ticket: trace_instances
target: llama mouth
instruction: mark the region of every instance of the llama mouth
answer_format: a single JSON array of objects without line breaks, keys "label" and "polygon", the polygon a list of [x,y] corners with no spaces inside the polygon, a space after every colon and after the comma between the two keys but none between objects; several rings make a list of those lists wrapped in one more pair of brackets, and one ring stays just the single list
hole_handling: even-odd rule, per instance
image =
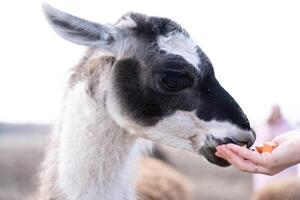
[{"label": "llama mouth", "polygon": [[216,148],[216,147],[208,145],[203,145],[199,151],[199,154],[203,155],[210,163],[223,167],[231,166],[230,165],[230,163],[222,158],[215,156]]},{"label": "llama mouth", "polygon": [[211,135],[207,135],[205,139],[205,143],[201,147],[199,151],[199,154],[203,155],[210,163],[223,167],[226,167],[231,165],[228,161],[215,155],[216,151],[216,147],[219,145],[231,143],[233,143],[237,144],[237,142],[229,138],[218,139]]},{"label": "llama mouth", "polygon": [[216,147],[219,145],[231,143],[244,147],[249,149],[252,144],[252,142],[250,142],[240,141],[233,138],[225,137],[227,138],[218,139],[211,135],[207,135],[205,139],[205,143],[201,147],[199,151],[199,154],[203,155],[210,163],[223,167],[230,166],[230,163],[224,159],[219,157],[215,155],[216,151]]}]

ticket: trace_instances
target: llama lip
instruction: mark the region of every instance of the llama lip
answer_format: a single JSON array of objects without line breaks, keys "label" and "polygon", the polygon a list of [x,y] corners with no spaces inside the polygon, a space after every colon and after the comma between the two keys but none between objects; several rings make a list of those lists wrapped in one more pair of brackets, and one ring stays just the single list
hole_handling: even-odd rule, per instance
[{"label": "llama lip", "polygon": [[216,149],[217,148],[212,146],[206,145],[204,145],[204,147],[203,145],[199,151],[199,154],[203,155],[210,163],[223,167],[231,166],[229,165],[231,164],[227,161],[219,157],[215,156]]},{"label": "llama lip", "polygon": [[223,167],[230,166],[230,163],[223,159],[219,157],[215,156],[216,148],[216,146],[220,145],[225,144],[231,143],[236,144],[243,147],[248,148],[248,143],[241,141],[236,140],[232,138],[228,138],[218,139],[211,135],[207,135],[205,140],[205,144],[200,148],[199,153],[200,154],[204,156],[210,163]]}]

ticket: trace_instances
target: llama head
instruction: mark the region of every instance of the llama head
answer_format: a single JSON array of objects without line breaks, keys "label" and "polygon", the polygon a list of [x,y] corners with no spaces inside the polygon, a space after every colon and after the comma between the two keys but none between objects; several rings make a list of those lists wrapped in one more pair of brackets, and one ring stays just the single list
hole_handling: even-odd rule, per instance
[{"label": "llama head", "polygon": [[[106,78],[104,105],[112,119],[129,134],[134,134],[151,140],[155,142],[198,153],[204,155],[210,162],[222,166],[229,165],[226,161],[214,155],[216,145],[228,143],[251,146],[255,139],[255,135],[250,126],[248,119],[236,102],[219,83],[215,76],[213,66],[205,54],[193,41],[188,34],[180,25],[166,18],[150,17],[141,14],[131,13],[125,15],[113,25],[103,25],[85,20],[60,11],[46,5],[44,9],[47,17],[54,30],[64,38],[74,43],[88,46],[106,52],[113,56],[109,74]],[[93,89],[96,96],[98,87],[99,82],[94,81]],[[96,103],[103,104],[102,100]]]}]

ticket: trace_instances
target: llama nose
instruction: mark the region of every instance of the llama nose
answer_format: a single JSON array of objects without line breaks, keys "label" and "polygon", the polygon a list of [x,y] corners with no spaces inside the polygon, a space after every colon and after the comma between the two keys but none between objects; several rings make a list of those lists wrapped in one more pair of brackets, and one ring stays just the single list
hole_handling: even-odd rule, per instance
[{"label": "llama nose", "polygon": [[256,137],[256,135],[253,129],[251,129],[246,133],[245,133],[242,135],[236,138],[230,138],[231,142],[236,144],[242,146],[246,145],[248,149],[250,147],[254,144]]},{"label": "llama nose", "polygon": [[252,146],[254,144],[256,136],[255,137],[255,133],[251,128],[249,131],[241,133],[235,136],[231,137],[227,137],[221,140],[220,140],[219,144],[226,144],[231,143],[236,144],[240,146],[245,146],[246,144],[247,148],[248,148]]}]

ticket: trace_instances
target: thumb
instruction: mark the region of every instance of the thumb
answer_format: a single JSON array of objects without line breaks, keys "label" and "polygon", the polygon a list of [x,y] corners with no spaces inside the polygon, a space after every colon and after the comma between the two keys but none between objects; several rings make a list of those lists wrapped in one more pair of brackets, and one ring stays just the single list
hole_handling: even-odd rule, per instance
[{"label": "thumb", "polygon": [[300,131],[297,131],[296,130],[292,131],[286,132],[276,137],[271,141],[274,142],[276,142],[274,143],[280,144],[295,137],[299,137],[300,135]]}]

